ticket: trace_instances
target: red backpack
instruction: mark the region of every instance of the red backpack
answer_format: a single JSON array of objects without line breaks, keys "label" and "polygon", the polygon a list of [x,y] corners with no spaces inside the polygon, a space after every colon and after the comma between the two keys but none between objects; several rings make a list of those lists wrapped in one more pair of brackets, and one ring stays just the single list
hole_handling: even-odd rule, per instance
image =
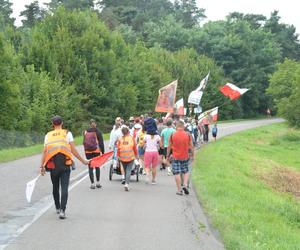
[{"label": "red backpack", "polygon": [[98,142],[96,132],[89,132],[85,131],[84,135],[83,146],[84,144],[84,149],[88,151],[92,151],[97,149],[98,147]]}]

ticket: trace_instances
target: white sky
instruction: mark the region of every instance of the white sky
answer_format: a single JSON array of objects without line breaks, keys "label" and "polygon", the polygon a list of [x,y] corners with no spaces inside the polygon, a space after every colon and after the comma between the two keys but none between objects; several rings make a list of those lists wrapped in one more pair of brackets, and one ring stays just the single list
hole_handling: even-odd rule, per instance
[{"label": "white sky", "polygon": [[[279,10],[279,14],[282,18],[281,21],[288,24],[293,24],[297,29],[297,33],[300,33],[300,17],[299,13],[300,7],[300,1],[296,0],[196,0],[199,7],[206,9],[207,20],[217,20],[224,19],[230,12],[239,11],[237,12],[256,14],[262,14],[268,17],[273,10]],[[21,25],[21,21],[18,16],[21,11],[24,10],[24,6],[34,1],[32,0],[10,0],[13,4],[13,8],[14,12],[13,15],[17,20],[15,25]],[[40,3],[48,2],[51,0],[39,0]]]}]

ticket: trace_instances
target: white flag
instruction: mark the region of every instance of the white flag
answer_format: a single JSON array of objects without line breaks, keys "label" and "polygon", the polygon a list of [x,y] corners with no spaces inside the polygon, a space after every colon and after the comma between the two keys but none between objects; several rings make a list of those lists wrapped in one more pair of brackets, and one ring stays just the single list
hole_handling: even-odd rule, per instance
[{"label": "white flag", "polygon": [[206,87],[210,73],[210,70],[209,72],[204,79],[202,79],[198,88],[196,89],[199,91],[203,91]]},{"label": "white flag", "polygon": [[188,103],[197,105],[197,107],[200,103],[201,99],[203,95],[203,91],[201,91],[195,90],[191,92],[188,98]]},{"label": "white flag", "polygon": [[200,83],[198,88],[190,93],[189,97],[188,98],[188,103],[195,104],[195,105],[199,105],[201,101],[203,95],[203,91],[206,87],[210,73],[211,72],[209,72],[204,79],[202,79]]},{"label": "white flag", "polygon": [[28,182],[27,181],[26,190],[26,197],[28,202],[30,203],[31,201],[32,193],[33,193],[36,182],[40,176],[39,174],[36,178]]}]

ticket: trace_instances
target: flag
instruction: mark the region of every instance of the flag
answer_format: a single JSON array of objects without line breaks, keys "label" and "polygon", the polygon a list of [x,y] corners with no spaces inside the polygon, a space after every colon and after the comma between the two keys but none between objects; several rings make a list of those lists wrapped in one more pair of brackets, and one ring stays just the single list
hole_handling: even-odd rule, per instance
[{"label": "flag", "polygon": [[228,97],[232,100],[236,100],[237,99],[242,95],[248,91],[249,89],[244,88],[242,89],[238,87],[233,84],[229,83],[225,83],[227,84],[220,88],[220,90],[224,95]]},{"label": "flag", "polygon": [[183,98],[182,98],[178,100],[175,105],[177,111],[177,115],[184,116],[184,102]]},{"label": "flag", "polygon": [[176,80],[165,86],[159,90],[159,94],[157,102],[155,109],[156,112],[169,112],[173,113],[176,96],[176,92],[177,88],[178,80]]},{"label": "flag", "polygon": [[218,107],[214,107],[216,108],[213,108],[204,112],[199,115],[198,120],[200,122],[204,120],[204,119],[208,119],[209,122],[216,122],[218,119]]},{"label": "flag", "polygon": [[188,103],[195,104],[195,105],[199,105],[203,95],[203,92],[206,87],[210,73],[211,72],[209,72],[204,79],[201,80],[198,88],[190,93],[190,94],[188,98]]},{"label": "flag", "polygon": [[191,92],[188,98],[188,103],[192,104],[199,105],[203,95],[203,91],[201,91],[195,90]]},{"label": "flag", "polygon": [[202,79],[198,88],[196,89],[199,91],[203,91],[205,89],[208,82],[209,74],[210,76],[210,70],[209,72],[204,79]]},{"label": "flag", "polygon": [[201,81],[198,88],[191,92],[188,99],[188,103],[194,104],[198,106],[200,103],[201,99],[203,95],[203,92],[206,87],[208,80],[210,72],[208,72],[208,73]]},{"label": "flag", "polygon": [[31,198],[35,187],[36,182],[40,176],[39,174],[36,178],[28,182],[27,182],[26,186],[26,190],[25,192],[26,194],[26,198],[29,204],[31,202]]},{"label": "flag", "polygon": [[99,167],[103,166],[106,161],[113,155],[113,151],[109,151],[111,152],[108,152],[99,156],[92,158],[89,164],[90,167],[93,168]]}]

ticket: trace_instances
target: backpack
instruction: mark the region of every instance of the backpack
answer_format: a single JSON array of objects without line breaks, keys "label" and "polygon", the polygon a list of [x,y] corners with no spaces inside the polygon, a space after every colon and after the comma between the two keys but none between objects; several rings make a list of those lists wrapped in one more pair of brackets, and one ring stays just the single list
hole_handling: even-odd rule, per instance
[{"label": "backpack", "polygon": [[92,151],[97,149],[98,147],[98,142],[96,132],[89,132],[85,131],[84,135],[83,146],[84,144],[84,149],[88,151]]}]

